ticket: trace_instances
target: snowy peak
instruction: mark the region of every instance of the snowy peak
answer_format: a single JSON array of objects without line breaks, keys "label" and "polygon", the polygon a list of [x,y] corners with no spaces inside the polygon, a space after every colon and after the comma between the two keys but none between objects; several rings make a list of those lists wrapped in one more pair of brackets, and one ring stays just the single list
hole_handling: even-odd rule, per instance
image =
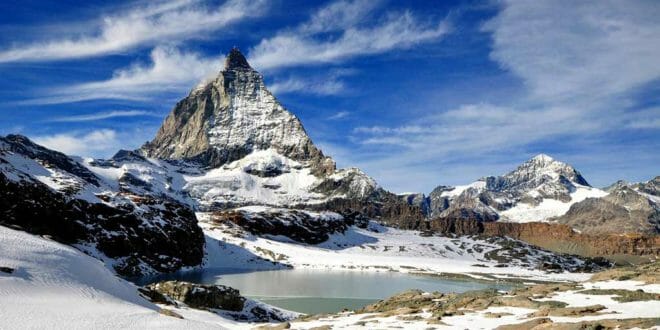
[{"label": "snowy peak", "polygon": [[529,161],[534,162],[541,164],[547,164],[551,163],[555,161],[554,158],[553,158],[546,154],[540,153],[542,154],[539,154],[530,159]]},{"label": "snowy peak", "polygon": [[248,69],[252,69],[246,59],[243,55],[238,48],[234,47],[227,56],[225,62],[225,70]]},{"label": "snowy peak", "polygon": [[514,170],[504,175],[485,177],[469,185],[453,187],[438,186],[429,196],[430,209],[429,217],[433,218],[440,217],[470,217],[481,221],[498,219],[516,221],[537,221],[564,214],[572,204],[580,201],[588,197],[601,197],[607,193],[600,190],[590,187],[588,183],[576,169],[545,154],[539,154],[521,164]]},{"label": "snowy peak", "polygon": [[520,165],[513,171],[506,174],[503,177],[509,187],[520,185],[536,185],[551,181],[562,181],[567,180],[573,183],[584,186],[589,186],[589,184],[575,168],[565,163],[555,160],[551,157],[545,154],[539,154]]},{"label": "snowy peak", "polygon": [[150,157],[165,159],[177,159],[195,161],[206,167],[216,168],[242,158],[257,150],[275,149],[281,155],[313,167],[315,175],[332,173],[335,169],[334,161],[326,156],[314,145],[297,117],[285,109],[266,87],[262,75],[251,68],[248,62],[238,49],[233,48],[225,60],[225,69],[213,80],[193,90],[190,95],[179,102],[166,119],[154,140],[142,146],[142,153]]}]

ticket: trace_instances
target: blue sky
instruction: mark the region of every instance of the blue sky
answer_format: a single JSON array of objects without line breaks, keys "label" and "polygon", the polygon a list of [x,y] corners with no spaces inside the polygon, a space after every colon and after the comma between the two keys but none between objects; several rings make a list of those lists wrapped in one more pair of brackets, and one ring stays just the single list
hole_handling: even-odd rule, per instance
[{"label": "blue sky", "polygon": [[121,148],[136,148],[152,137],[173,105],[201,81],[220,70],[225,52],[237,45],[255,68],[264,74],[268,86],[282,103],[301,119],[312,139],[342,167],[359,166],[391,191],[430,191],[435,185],[468,183],[482,176],[504,173],[537,153],[545,153],[576,166],[594,186],[602,186],[620,178],[639,182],[660,174],[660,4],[656,1],[336,1],[225,1],[183,0],[175,1],[94,2],[62,1],[0,2],[0,134],[22,133],[45,145],[74,155],[108,157]]}]

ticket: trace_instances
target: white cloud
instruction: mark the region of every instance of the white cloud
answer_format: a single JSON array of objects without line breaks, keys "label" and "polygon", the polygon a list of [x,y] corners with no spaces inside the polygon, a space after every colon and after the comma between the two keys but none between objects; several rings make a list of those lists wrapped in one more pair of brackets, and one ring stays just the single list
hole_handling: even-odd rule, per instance
[{"label": "white cloud", "polygon": [[484,30],[492,33],[493,43],[492,59],[522,78],[529,87],[533,97],[552,100],[576,97],[608,97],[643,85],[659,78],[660,30],[660,7],[656,1],[554,1],[508,1],[502,1],[502,8],[495,18],[485,24]]},{"label": "white cloud", "polygon": [[80,58],[119,53],[135,47],[156,45],[163,42],[169,43],[199,36],[201,32],[213,31],[246,18],[261,15],[265,8],[265,0],[229,0],[219,6],[207,6],[195,0],[179,0],[136,7],[121,13],[104,16],[90,26],[84,25],[90,32],[84,31],[68,37],[15,46],[11,49],[0,51],[0,62],[35,61],[42,61]]},{"label": "white cloud", "polygon": [[69,155],[78,155],[82,156],[99,155],[99,154],[106,155],[117,151],[121,145],[117,132],[109,129],[99,129],[83,134],[60,134],[41,136],[37,136],[32,138],[35,142],[48,148],[62,152]]},{"label": "white cloud", "polygon": [[[311,17],[309,21],[292,30],[282,31],[272,38],[264,39],[249,51],[250,61],[254,67],[264,70],[292,66],[334,62],[356,56],[378,54],[397,49],[405,49],[417,44],[436,40],[449,32],[449,24],[445,21],[428,23],[422,21],[409,12],[390,13],[381,19],[375,20],[368,19],[368,15],[372,14],[376,4],[368,1],[339,1],[322,8]],[[370,24],[364,22],[376,22]]]},{"label": "white cloud", "polygon": [[351,115],[352,114],[348,111],[339,111],[332,115],[327,118],[329,120],[337,120],[345,118]]},{"label": "white cloud", "polygon": [[299,93],[321,95],[336,95],[342,93],[345,89],[345,84],[335,76],[329,76],[324,79],[318,78],[309,78],[291,77],[282,81],[276,81],[267,88],[274,94]]},{"label": "white cloud", "polygon": [[61,117],[57,117],[48,121],[55,122],[76,122],[93,121],[106,119],[120,117],[152,116],[160,117],[160,115],[155,114],[151,112],[140,110],[116,110],[112,111],[102,112],[84,115],[76,115]]},{"label": "white cloud", "polygon": [[28,104],[51,104],[75,102],[96,99],[111,99],[146,100],[151,96],[164,92],[179,92],[187,89],[212,75],[217,74],[222,66],[222,56],[211,58],[204,57],[196,53],[186,53],[172,47],[157,47],[151,53],[151,64],[136,63],[129,67],[115,71],[112,78],[103,81],[91,82],[51,89],[45,97],[22,102]]}]

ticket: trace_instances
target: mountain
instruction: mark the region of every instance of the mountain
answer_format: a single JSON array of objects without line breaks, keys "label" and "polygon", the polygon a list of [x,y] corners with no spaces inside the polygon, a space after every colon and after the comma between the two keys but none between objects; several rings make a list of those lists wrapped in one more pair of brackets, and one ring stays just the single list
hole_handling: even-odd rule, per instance
[{"label": "mountain", "polygon": [[183,167],[198,169],[197,173],[189,173],[183,177],[185,182],[181,189],[191,196],[200,211],[222,211],[238,207],[255,205],[335,211],[345,214],[357,212],[388,223],[408,227],[424,218],[420,210],[400,200],[393,194],[379,187],[375,181],[357,168],[336,169],[335,162],[314,145],[298,118],[284,108],[265,86],[262,75],[253,69],[238,49],[233,48],[227,56],[224,69],[213,79],[199,85],[177,104],[165,120],[154,139],[146,144],[137,152],[145,157],[179,162]]},{"label": "mountain", "polygon": [[472,219],[483,221],[510,221],[517,222],[540,221],[564,214],[572,204],[580,201],[588,197],[603,197],[607,192],[591,187],[581,174],[571,166],[565,163],[555,160],[549,156],[540,154],[523,163],[514,170],[502,176],[490,176],[482,178],[468,185],[452,187],[448,186],[439,186],[432,191],[428,197],[430,206],[428,215],[430,219],[439,218]]},{"label": "mountain", "polygon": [[238,49],[233,48],[226,58],[224,70],[219,73],[216,78],[197,87],[185,98],[178,102],[161,127],[153,141],[144,145],[141,150],[146,156],[154,158],[188,160],[195,161],[208,168],[214,168],[241,159],[257,150],[271,150],[292,160],[309,165],[314,174],[332,173],[335,169],[335,162],[324,155],[311,141],[298,118],[286,110],[266,88],[262,75],[253,69]]},{"label": "mountain", "polygon": [[591,234],[614,233],[629,233],[660,234],[660,188],[660,176],[646,182],[638,183],[628,183],[620,181],[608,187],[608,194],[600,198],[588,198],[583,201],[573,204],[565,214],[555,219],[557,222],[566,224],[582,232]]},{"label": "mountain", "polygon": [[427,197],[416,195],[408,195],[405,201],[415,205],[428,205],[426,216],[430,228],[443,228],[457,220],[466,220],[512,222],[528,222],[539,221],[565,224],[576,230],[589,234],[631,233],[660,234],[660,176],[643,183],[628,183],[620,180],[602,190],[590,186],[586,179],[574,168],[547,155],[540,154],[523,163],[514,170],[501,176],[491,176],[482,178],[468,185],[454,187],[441,185],[435,188]]},{"label": "mountain", "polygon": [[[262,76],[253,69],[236,48],[226,58],[225,67],[217,77],[194,88],[187,97],[176,104],[154,139],[138,150],[120,150],[110,159],[84,159],[73,157],[42,147],[19,135],[0,136],[0,224],[50,237],[62,243],[71,244],[104,261],[122,275],[131,276],[174,271],[182,267],[200,265],[203,261],[205,240],[196,218],[195,211],[240,215],[245,221],[232,218],[250,230],[266,228],[265,234],[271,229],[300,242],[320,242],[333,233],[345,231],[351,224],[365,224],[365,219],[374,219],[392,225],[407,228],[417,227],[423,217],[422,212],[381,187],[358,168],[336,169],[335,162],[314,145],[298,119],[284,108],[266,88]],[[251,210],[248,214],[239,207],[246,207]]]}]

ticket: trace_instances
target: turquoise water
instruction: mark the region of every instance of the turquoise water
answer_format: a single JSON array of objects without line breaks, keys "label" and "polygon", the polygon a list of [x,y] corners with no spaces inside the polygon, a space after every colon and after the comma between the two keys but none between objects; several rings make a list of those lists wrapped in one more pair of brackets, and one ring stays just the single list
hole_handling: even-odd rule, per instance
[{"label": "turquoise water", "polygon": [[175,279],[204,284],[222,284],[238,289],[242,295],[259,300],[278,307],[307,314],[338,312],[345,308],[356,309],[379,300],[410,289],[420,289],[425,291],[460,292],[490,288],[507,289],[511,286],[501,284],[459,280],[451,280],[428,276],[422,276],[391,272],[376,273],[372,272],[333,271],[315,270],[285,270],[244,272],[230,269],[205,269],[205,270],[169,275],[165,278],[152,279],[149,281]]}]

